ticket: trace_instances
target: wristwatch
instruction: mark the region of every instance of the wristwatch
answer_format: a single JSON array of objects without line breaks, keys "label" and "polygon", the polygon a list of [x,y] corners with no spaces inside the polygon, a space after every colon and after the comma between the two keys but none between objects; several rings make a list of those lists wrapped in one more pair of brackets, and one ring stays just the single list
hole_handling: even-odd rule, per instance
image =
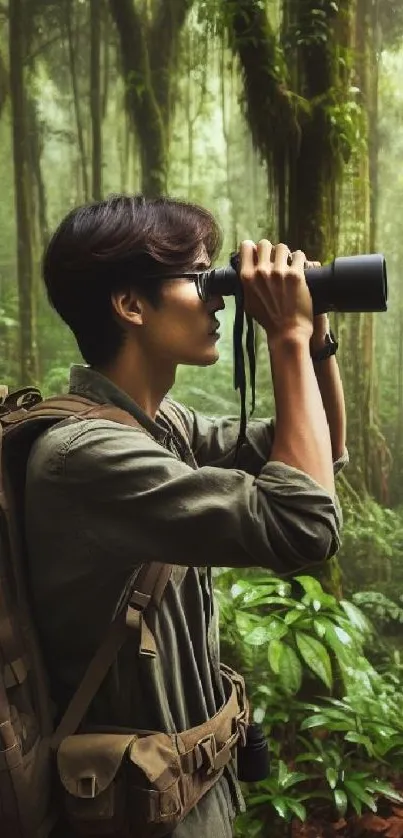
[{"label": "wristwatch", "polygon": [[324,339],[325,341],[324,346],[319,350],[311,352],[311,357],[314,362],[318,362],[323,361],[327,359],[336,353],[339,345],[332,331],[330,329]]}]

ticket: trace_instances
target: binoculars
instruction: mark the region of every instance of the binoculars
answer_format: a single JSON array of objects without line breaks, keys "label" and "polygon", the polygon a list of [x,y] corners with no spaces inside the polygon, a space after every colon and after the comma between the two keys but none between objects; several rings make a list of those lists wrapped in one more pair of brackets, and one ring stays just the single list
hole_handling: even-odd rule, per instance
[{"label": "binoculars", "polygon": [[[314,315],[329,312],[378,312],[387,310],[388,289],[385,257],[381,254],[367,254],[335,258],[332,262],[324,266],[304,269],[306,280],[312,299]],[[227,267],[214,269],[208,272],[208,294],[236,295],[240,286],[239,271],[239,254],[233,254]]]}]

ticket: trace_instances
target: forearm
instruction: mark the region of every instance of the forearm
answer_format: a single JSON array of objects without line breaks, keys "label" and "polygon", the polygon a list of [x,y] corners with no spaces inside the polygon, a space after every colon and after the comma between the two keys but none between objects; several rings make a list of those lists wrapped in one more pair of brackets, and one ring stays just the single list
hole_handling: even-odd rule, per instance
[{"label": "forearm", "polygon": [[314,479],[330,493],[334,494],[334,480],[330,434],[323,403],[310,355],[309,345],[307,341],[291,341],[269,346],[273,385],[276,405],[276,420],[274,441],[270,457],[270,461],[279,461],[299,469]]},{"label": "forearm", "polygon": [[329,427],[333,460],[337,460],[344,453],[346,445],[346,419],[344,393],[343,386],[337,361],[334,355],[326,360],[319,362],[313,364],[321,396],[324,409]]}]

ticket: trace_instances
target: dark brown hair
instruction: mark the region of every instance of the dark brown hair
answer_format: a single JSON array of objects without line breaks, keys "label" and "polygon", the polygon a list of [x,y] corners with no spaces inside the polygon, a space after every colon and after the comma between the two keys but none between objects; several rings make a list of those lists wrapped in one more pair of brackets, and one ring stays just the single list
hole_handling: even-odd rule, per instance
[{"label": "dark brown hair", "polygon": [[49,301],[74,334],[83,358],[91,365],[102,366],[114,359],[122,344],[124,332],[113,312],[111,292],[133,286],[155,307],[159,305],[162,279],[147,280],[147,276],[162,274],[169,270],[190,270],[198,259],[203,243],[211,261],[216,256],[221,244],[221,232],[211,213],[199,206],[170,198],[146,199],[141,195],[112,195],[105,200],[82,206],[71,211],[63,220],[51,239],[44,256],[43,273]]}]

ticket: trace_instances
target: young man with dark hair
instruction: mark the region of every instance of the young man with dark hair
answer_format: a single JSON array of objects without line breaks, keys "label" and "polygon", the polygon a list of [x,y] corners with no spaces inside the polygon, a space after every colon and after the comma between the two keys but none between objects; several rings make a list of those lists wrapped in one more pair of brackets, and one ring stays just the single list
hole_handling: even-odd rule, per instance
[{"label": "young man with dark hair", "polygon": [[[240,255],[245,309],[266,331],[276,406],[276,420],[250,420],[246,440],[235,458],[239,421],[231,418],[211,419],[165,397],[173,385],[178,364],[209,365],[218,361],[216,313],[225,307],[221,296],[202,299],[196,273],[210,266],[220,247],[220,232],[210,213],[198,207],[169,199],[146,200],[142,197],[116,196],[70,212],[53,236],[44,259],[44,277],[50,302],[73,332],[86,364],[72,367],[69,392],[124,409],[140,424],[133,428],[104,419],[60,422],[42,435],[35,444],[29,460],[26,489],[26,526],[32,587],[36,613],[59,715],[63,712],[142,565],[158,560],[175,566],[152,624],[157,656],[139,656],[136,641],[127,641],[89,712],[92,723],[176,734],[213,718],[224,701],[220,668],[217,615],[212,592],[211,568],[219,566],[260,567],[291,574],[308,564],[325,560],[338,550],[340,520],[333,475],[346,460],[343,392],[335,356],[326,356],[328,324],[326,316],[313,318],[311,299],[304,275],[305,256],[301,251],[291,254],[284,244],[241,242]],[[232,762],[174,831],[175,838],[229,838],[241,798]]]}]

